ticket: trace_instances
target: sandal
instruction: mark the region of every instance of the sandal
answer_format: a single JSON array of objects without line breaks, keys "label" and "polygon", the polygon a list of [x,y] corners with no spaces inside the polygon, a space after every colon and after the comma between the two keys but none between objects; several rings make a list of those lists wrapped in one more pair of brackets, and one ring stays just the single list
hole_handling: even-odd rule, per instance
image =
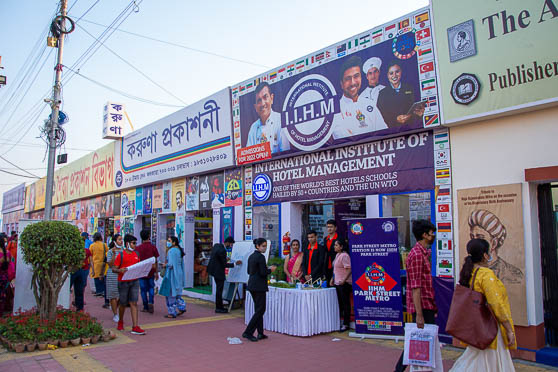
[{"label": "sandal", "polygon": [[139,311],[144,312],[149,312],[149,310],[147,309],[143,309],[143,308]]},{"label": "sandal", "polygon": [[179,316],[185,313],[187,311],[185,310],[181,311],[179,311],[178,316]]},{"label": "sandal", "polygon": [[164,318],[171,319],[175,319],[176,317],[177,316],[173,316],[168,314],[164,316]]}]

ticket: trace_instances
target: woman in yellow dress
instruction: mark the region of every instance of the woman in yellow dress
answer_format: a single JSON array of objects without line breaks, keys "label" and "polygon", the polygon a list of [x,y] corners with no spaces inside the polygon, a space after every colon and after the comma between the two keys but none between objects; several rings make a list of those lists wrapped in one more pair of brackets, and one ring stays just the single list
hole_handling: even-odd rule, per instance
[{"label": "woman in yellow dress", "polygon": [[[504,371],[508,372],[515,371],[509,349],[516,349],[516,341],[508,296],[505,286],[488,266],[492,258],[489,253],[489,243],[483,239],[471,239],[467,245],[468,255],[461,270],[459,283],[464,286],[469,287],[473,285],[473,290],[483,293],[499,325],[497,336],[486,350],[480,350],[470,345],[455,363],[450,371],[458,372],[467,371]],[[476,271],[475,283],[471,282]]]},{"label": "woman in yellow dress", "polygon": [[92,264],[90,274],[91,277],[94,278],[95,286],[96,291],[95,296],[105,296],[105,284],[104,280],[106,273],[107,267],[106,260],[106,256],[108,251],[108,247],[103,242],[102,235],[98,232],[93,235],[93,242],[89,248],[92,256],[91,260]]}]

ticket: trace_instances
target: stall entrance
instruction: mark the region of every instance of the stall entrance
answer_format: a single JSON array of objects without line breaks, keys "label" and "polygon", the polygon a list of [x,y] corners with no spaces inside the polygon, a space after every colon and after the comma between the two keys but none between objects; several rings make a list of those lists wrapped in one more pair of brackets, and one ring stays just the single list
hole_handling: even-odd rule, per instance
[{"label": "stall entrance", "polygon": [[538,199],[539,221],[541,244],[541,253],[543,284],[543,300],[545,332],[546,344],[553,346],[558,346],[558,241],[557,237],[558,233],[558,183],[547,184],[538,185]]},{"label": "stall entrance", "polygon": [[194,212],[194,265],[193,269],[194,275],[194,286],[191,290],[199,293],[208,294],[212,294],[212,289],[207,271],[207,267],[209,260],[213,243],[213,213],[212,209],[205,209]]}]

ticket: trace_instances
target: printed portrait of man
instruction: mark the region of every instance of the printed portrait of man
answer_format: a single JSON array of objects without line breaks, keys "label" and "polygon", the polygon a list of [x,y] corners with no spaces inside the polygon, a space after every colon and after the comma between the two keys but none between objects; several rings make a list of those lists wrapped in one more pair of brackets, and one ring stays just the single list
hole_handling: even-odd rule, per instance
[{"label": "printed portrait of man", "polygon": [[380,75],[380,70],[382,63],[381,59],[377,57],[371,57],[364,63],[363,68],[363,72],[366,76],[366,78],[368,85],[361,94],[362,97],[367,99],[371,101],[370,103],[375,109],[377,106],[377,101],[379,92],[386,87],[379,83]]},{"label": "printed portrait of man", "polygon": [[337,115],[334,123],[333,138],[338,139],[371,132],[387,128],[386,124],[381,116],[375,106],[370,104],[370,100],[363,97],[360,93],[362,82],[362,61],[360,57],[356,56],[351,56],[342,63],[340,71],[340,84],[342,92],[340,99],[340,114]]},{"label": "printed portrait of man", "polygon": [[470,235],[470,239],[484,239],[490,243],[490,254],[492,258],[489,264],[489,268],[493,270],[497,277],[505,284],[518,284],[522,282],[524,277],[524,273],[520,269],[504,260],[500,255],[500,253],[504,247],[504,243],[507,235],[506,228],[495,214],[487,210],[479,209],[472,212],[468,220]]},{"label": "printed portrait of man", "polygon": [[176,202],[177,210],[179,210],[184,207],[182,191],[177,191],[176,194]]},{"label": "printed portrait of man", "polygon": [[249,132],[246,147],[262,143],[269,142],[272,154],[290,149],[289,141],[281,135],[281,115],[272,110],[274,95],[271,90],[270,86],[267,82],[263,82],[256,87],[255,92],[255,97],[254,108],[259,117],[251,126]]}]

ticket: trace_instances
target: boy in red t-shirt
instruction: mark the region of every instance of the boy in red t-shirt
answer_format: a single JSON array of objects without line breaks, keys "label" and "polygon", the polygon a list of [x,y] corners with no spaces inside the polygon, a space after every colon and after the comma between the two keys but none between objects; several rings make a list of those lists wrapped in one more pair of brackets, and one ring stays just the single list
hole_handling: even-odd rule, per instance
[{"label": "boy in red t-shirt", "polygon": [[137,306],[139,287],[139,279],[127,280],[121,280],[128,267],[137,263],[140,262],[139,254],[135,250],[137,239],[133,236],[129,234],[125,234],[124,240],[125,248],[122,253],[118,254],[114,261],[113,272],[118,273],[119,307],[119,320],[117,329],[121,331],[124,330],[123,320],[126,307],[129,303],[133,326],[131,332],[132,334],[143,335],[147,333],[138,326],[138,310]]}]

